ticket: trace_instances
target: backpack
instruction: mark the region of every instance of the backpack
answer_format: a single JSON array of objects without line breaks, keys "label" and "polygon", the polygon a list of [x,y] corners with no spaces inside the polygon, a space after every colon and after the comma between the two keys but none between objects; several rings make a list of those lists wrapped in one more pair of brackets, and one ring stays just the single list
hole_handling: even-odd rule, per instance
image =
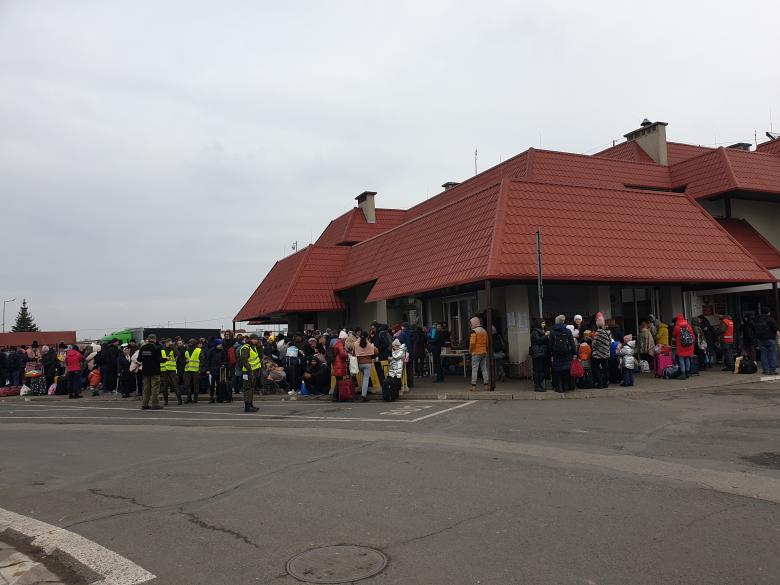
[{"label": "backpack", "polygon": [[551,335],[552,349],[554,356],[559,357],[565,357],[571,355],[571,346],[565,332],[561,331],[553,331]]},{"label": "backpack", "polygon": [[237,362],[236,355],[236,351],[234,346],[231,346],[227,351],[226,355],[227,357],[227,363],[231,365],[235,365]]},{"label": "backpack", "polygon": [[680,328],[679,337],[679,342],[682,347],[689,347],[693,345],[693,337],[690,330],[689,326],[684,326]]},{"label": "backpack", "polygon": [[753,374],[757,372],[757,367],[756,362],[752,360],[747,356],[743,356],[742,360],[740,362],[738,370],[738,374]]}]

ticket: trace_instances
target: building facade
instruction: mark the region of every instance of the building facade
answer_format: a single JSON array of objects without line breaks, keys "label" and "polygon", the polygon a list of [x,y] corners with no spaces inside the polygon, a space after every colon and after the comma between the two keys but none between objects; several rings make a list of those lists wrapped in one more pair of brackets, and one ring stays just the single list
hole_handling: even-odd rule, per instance
[{"label": "building facade", "polygon": [[[627,141],[591,156],[531,148],[463,182],[443,184],[444,191],[406,210],[376,208],[374,191],[359,194],[356,207],[331,222],[317,242],[277,262],[236,316],[234,320],[289,324],[290,330],[367,325],[372,321],[394,324],[404,321],[426,325],[439,321],[448,321],[455,344],[467,344],[469,317],[490,311],[494,323],[506,338],[511,362],[526,361],[532,317],[598,313],[616,320],[626,332],[637,332],[641,320],[651,313],[668,322],[677,314],[706,315],[715,322],[720,314],[755,313],[767,304],[777,311],[777,279],[780,269],[780,140],[765,142],[753,150],[743,143],[727,148],[710,148],[672,142],[666,140],[666,123],[645,121],[640,128],[625,135]],[[541,234],[543,294],[539,307],[536,232]]]}]

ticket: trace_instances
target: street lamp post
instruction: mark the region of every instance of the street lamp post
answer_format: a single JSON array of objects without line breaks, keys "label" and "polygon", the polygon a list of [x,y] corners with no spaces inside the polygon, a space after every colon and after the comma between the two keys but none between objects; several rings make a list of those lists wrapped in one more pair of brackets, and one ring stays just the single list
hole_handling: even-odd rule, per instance
[{"label": "street lamp post", "polygon": [[17,299],[14,298],[6,300],[3,301],[2,322],[2,332],[5,333],[5,315],[6,303],[15,301]]}]

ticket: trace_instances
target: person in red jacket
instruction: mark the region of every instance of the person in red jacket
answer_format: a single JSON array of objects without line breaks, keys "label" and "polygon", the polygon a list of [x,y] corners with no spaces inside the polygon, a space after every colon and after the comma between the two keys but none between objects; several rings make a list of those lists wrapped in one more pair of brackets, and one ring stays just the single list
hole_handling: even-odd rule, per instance
[{"label": "person in red jacket", "polygon": [[75,345],[71,345],[67,351],[65,357],[66,372],[69,394],[69,399],[77,399],[81,398],[82,377],[81,373],[84,360],[84,356]]},{"label": "person in red jacket", "polygon": [[333,401],[338,401],[338,382],[344,377],[348,375],[347,361],[348,355],[345,347],[345,343],[348,337],[347,333],[342,330],[332,349],[333,360],[331,364],[331,375],[337,379],[336,387],[333,392]]},{"label": "person in red jacket", "polygon": [[672,334],[675,344],[679,367],[680,367],[680,378],[687,379],[691,371],[691,359],[695,352],[696,341],[693,329],[682,314],[678,314],[675,320],[675,325]]}]

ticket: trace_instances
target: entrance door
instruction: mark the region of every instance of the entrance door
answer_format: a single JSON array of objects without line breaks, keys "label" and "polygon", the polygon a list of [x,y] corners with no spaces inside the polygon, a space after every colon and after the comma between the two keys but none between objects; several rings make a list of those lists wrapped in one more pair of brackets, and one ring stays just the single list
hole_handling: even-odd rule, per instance
[{"label": "entrance door", "polygon": [[451,343],[454,348],[464,348],[468,343],[470,329],[469,318],[474,315],[476,304],[476,298],[472,296],[444,300],[444,312],[446,316],[451,334]]}]

